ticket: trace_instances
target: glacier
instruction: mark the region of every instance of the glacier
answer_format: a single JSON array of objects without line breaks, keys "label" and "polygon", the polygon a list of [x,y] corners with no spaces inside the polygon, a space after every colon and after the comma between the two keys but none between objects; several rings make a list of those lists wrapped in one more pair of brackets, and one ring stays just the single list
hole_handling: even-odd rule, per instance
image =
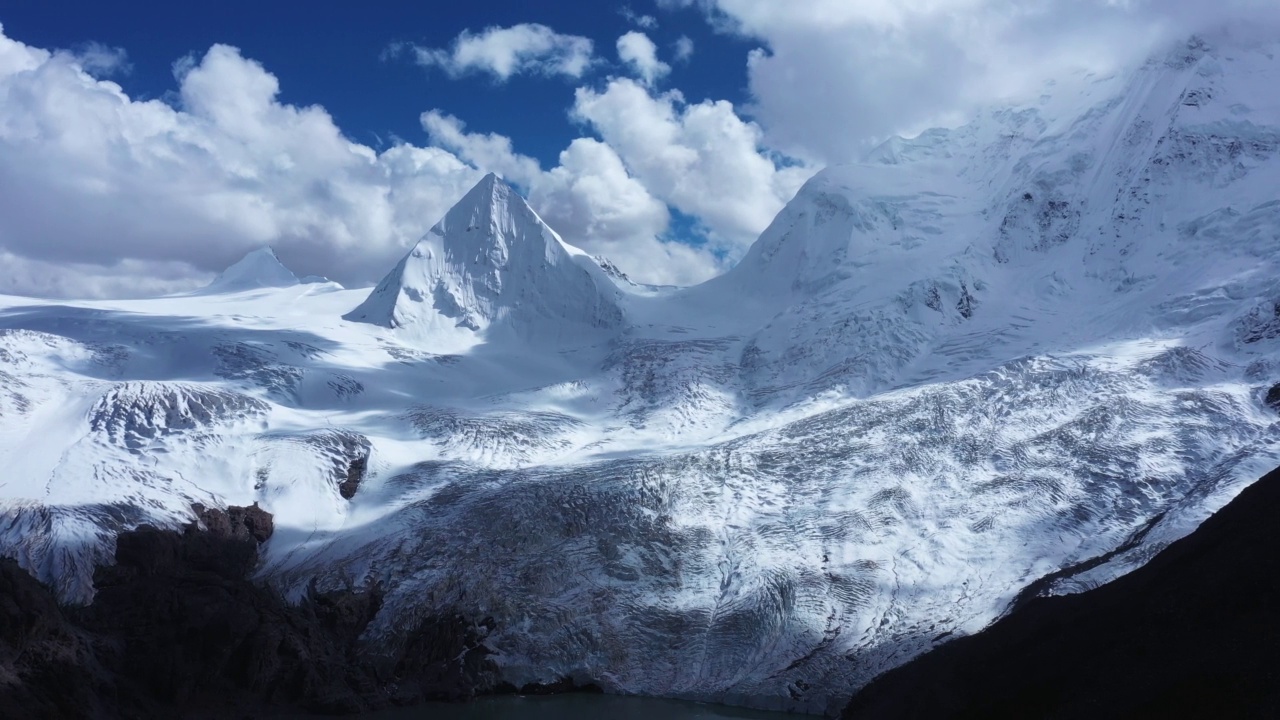
[{"label": "glacier", "polygon": [[989,110],[964,126],[889,140],[859,163],[825,169],[806,184],[732,270],[695,288],[645,288],[564,241],[505,182],[487,176],[371,291],[296,279],[269,250],[255,252],[200,292],[154,299],[68,302],[0,297],[0,551],[52,586],[66,603],[91,601],[93,567],[112,561],[116,533],[145,524],[174,528],[193,519],[192,506],[261,505],[276,517],[258,578],[297,598],[309,588],[384,587],[387,599],[365,637],[371,647],[392,647],[425,616],[450,613],[493,619],[485,641],[507,682],[592,681],[609,690],[835,715],[872,678],[953,637],[980,631],[1027,591],[1064,594],[1091,589],[1138,567],[1280,463],[1280,426],[1272,390],[1280,381],[1280,98],[1280,44],[1205,35],[1117,75],[1062,78],[1037,103]]}]

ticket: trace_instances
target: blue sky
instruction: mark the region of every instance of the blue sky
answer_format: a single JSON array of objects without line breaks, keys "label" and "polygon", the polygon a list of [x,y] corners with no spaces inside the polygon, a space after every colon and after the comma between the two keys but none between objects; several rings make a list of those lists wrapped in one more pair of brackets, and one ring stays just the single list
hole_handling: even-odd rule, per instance
[{"label": "blue sky", "polygon": [[[747,101],[746,53],[760,43],[732,34],[715,32],[695,8],[659,8],[650,0],[629,5],[604,2],[540,2],[499,0],[471,3],[420,2],[318,3],[301,13],[297,3],[237,0],[214,3],[180,3],[146,0],[112,3],[66,0],[7,0],[0,4],[0,21],[10,36],[43,48],[76,48],[92,42],[126,50],[131,71],[114,77],[133,97],[161,97],[174,91],[173,63],[183,56],[202,54],[216,42],[235,46],[280,78],[281,101],[299,105],[322,104],[350,138],[375,147],[394,136],[423,143],[419,113],[439,107],[466,121],[469,129],[509,136],[521,151],[553,167],[559,154],[581,131],[569,117],[574,88],[622,72],[613,45],[627,31],[643,30],[669,59],[680,37],[691,38],[696,52],[689,62],[674,63],[663,85],[678,88],[691,100],[724,99],[740,106]],[[397,41],[438,48],[446,47],[463,31],[541,23],[563,34],[593,39],[600,63],[582,79],[518,75],[502,83],[479,74],[453,79],[441,70],[418,67],[409,57],[386,58],[386,49]],[[639,28],[635,19],[646,15],[657,21],[656,26]]]},{"label": "blue sky", "polygon": [[248,252],[269,244],[299,274],[327,275],[349,286],[371,285],[489,170],[507,178],[567,241],[609,259],[641,282],[691,284],[716,275],[736,261],[808,179],[827,165],[855,162],[890,136],[961,124],[986,108],[1035,101],[1051,80],[1070,72],[1114,72],[1195,31],[1233,21],[1269,28],[1278,15],[1276,0],[884,0],[670,0],[447,3],[417,1],[308,4],[237,0],[209,3],[0,0],[0,292],[44,296],[120,296],[194,288]]}]

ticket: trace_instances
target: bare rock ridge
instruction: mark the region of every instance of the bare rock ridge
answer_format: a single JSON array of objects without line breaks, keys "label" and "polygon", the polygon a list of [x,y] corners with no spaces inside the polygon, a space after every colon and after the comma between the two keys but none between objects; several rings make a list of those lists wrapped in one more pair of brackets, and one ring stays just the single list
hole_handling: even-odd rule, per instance
[{"label": "bare rock ridge", "polygon": [[462,198],[345,319],[400,329],[455,328],[477,333],[500,328],[526,336],[616,328],[623,321],[616,288],[596,263],[583,252],[564,243],[511,187],[491,173]]},{"label": "bare rock ridge", "polygon": [[145,526],[119,535],[115,565],[100,567],[95,578],[99,593],[89,607],[59,607],[52,592],[8,558],[0,558],[0,716],[20,707],[23,717],[121,718],[126,717],[218,717],[261,712],[265,707],[342,715],[432,699],[457,700],[496,686],[481,640],[484,627],[461,617],[426,618],[408,640],[409,654],[389,657],[369,652],[358,639],[381,605],[381,592],[310,592],[300,605],[288,605],[278,594],[246,579],[258,561],[258,546],[273,534],[272,515],[256,507],[196,508],[198,520],[175,532]]},{"label": "bare rock ridge", "polygon": [[1111,583],[1082,594],[1036,599],[981,633],[953,641],[877,679],[853,699],[843,716],[850,719],[925,718],[1280,717],[1280,597],[1280,528],[1273,519],[1280,506],[1280,469],[1261,479],[1187,537],[1170,546],[1143,567]]}]

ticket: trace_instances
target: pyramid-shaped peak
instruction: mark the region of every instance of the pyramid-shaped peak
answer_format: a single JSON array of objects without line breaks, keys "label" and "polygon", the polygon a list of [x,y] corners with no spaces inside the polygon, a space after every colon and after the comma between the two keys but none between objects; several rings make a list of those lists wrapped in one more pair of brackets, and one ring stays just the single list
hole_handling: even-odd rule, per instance
[{"label": "pyramid-shaped peak", "polygon": [[488,172],[477,184],[472,191],[482,191],[493,192],[498,186],[509,188],[509,185],[494,172]]},{"label": "pyramid-shaped peak", "polygon": [[283,264],[279,259],[273,248],[268,245],[249,252],[239,261],[231,267],[242,265],[256,265],[260,267],[269,267],[273,266],[283,268]]},{"label": "pyramid-shaped peak", "polygon": [[522,219],[527,223],[542,224],[520,194],[494,173],[488,173],[451,208],[436,228],[442,236],[451,231],[467,232],[483,228],[498,233],[500,224],[514,216]]},{"label": "pyramid-shaped peak", "polygon": [[207,292],[236,292],[257,289],[294,286],[299,283],[297,277],[282,264],[272,248],[268,246],[249,252],[239,261],[228,268],[203,290]]},{"label": "pyramid-shaped peak", "polygon": [[523,202],[518,193],[514,192],[510,185],[494,173],[490,172],[483,177],[471,190],[467,192],[459,202],[455,204],[455,209],[473,207],[491,206],[508,202],[513,194]]},{"label": "pyramid-shaped peak", "polygon": [[585,253],[565,244],[512,187],[490,172],[463,197],[402,260],[361,305],[347,315],[347,319],[397,328],[417,327],[430,336],[442,328],[477,333],[498,325],[525,337],[540,334],[550,337],[581,333],[584,328],[600,329],[617,327],[622,320],[615,287]]}]

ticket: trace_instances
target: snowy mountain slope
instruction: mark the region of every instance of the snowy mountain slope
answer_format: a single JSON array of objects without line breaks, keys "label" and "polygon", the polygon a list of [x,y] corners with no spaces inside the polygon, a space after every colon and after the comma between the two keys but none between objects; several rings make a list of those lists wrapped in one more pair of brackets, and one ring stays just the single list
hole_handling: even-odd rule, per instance
[{"label": "snowy mountain slope", "polygon": [[490,173],[474,188],[421,240],[348,318],[394,328],[414,328],[436,342],[451,329],[462,334],[490,334],[501,329],[528,338],[575,332],[609,330],[622,325],[622,313],[617,304],[619,293],[600,267],[582,252],[565,244],[510,187]]},{"label": "snowy mountain slope", "polygon": [[[767,293],[778,314],[748,345],[746,357],[760,394],[794,399],[795,368],[805,367],[801,396],[835,385],[861,394],[937,376],[936,363],[919,362],[931,350],[962,361],[946,363],[947,371],[973,372],[969,359],[988,360],[972,349],[993,343],[1002,346],[995,357],[1073,348],[1102,336],[1141,336],[1155,319],[1145,312],[1152,303],[1173,314],[1179,304],[1195,304],[1196,283],[1233,278],[1229,291],[1253,296],[1257,258],[1273,250],[1277,107],[1255,105],[1268,94],[1259,83],[1275,62],[1258,49],[1211,54],[1201,40],[1146,65],[1132,77],[1087,81],[1079,92],[1087,110],[1046,99],[1043,106],[999,111],[970,125],[889,144],[863,165],[827,170],[808,184],[734,270],[702,287],[703,292]],[[1237,221],[1241,226],[1206,237],[1200,226]]]},{"label": "snowy mountain slope", "polygon": [[271,248],[262,248],[248,254],[241,260],[224,271],[201,292],[208,293],[223,293],[277,287],[286,287],[300,283],[298,278],[281,263]]},{"label": "snowy mountain slope", "polygon": [[1124,544],[1154,517],[1230,495],[1241,474],[1274,460],[1278,428],[1245,387],[1165,392],[1166,373],[1142,371],[1165,360],[1157,347],[1145,359],[1123,364],[1082,357],[1021,362],[955,385],[907,391],[835,409],[771,430],[694,451],[509,470],[435,461],[402,472],[353,502],[353,515],[370,518],[369,532],[342,532],[321,539],[310,560],[273,569],[279,582],[298,588],[317,575],[336,586],[349,577],[376,579],[394,588],[376,638],[393,644],[401,617],[412,615],[425,595],[443,607],[464,607],[505,620],[490,638],[515,682],[571,674],[601,679],[620,691],[653,692],[825,711],[834,711],[850,689],[945,634],[979,629],[1029,582],[1062,566],[1093,558]]},{"label": "snowy mountain slope", "polygon": [[[859,164],[825,170],[805,186],[732,272],[695,288],[622,293],[593,260],[561,242],[504,182],[486,177],[372,292],[287,282],[235,283],[184,297],[58,304],[5,297],[0,318],[0,549],[55,586],[66,601],[89,600],[93,564],[110,560],[115,531],[145,522],[171,527],[192,517],[190,505],[260,504],[277,518],[260,577],[288,592],[380,582],[390,592],[368,640],[393,645],[420,617],[446,611],[495,620],[486,642],[511,683],[587,678],[613,690],[833,713],[869,678],[952,636],[982,629],[1030,585],[1067,593],[1111,581],[1189,530],[1280,460],[1280,418],[1264,399],[1280,379],[1280,99],[1280,46],[1197,39],[1121,77],[1064,79],[1036,105],[991,111],[966,126],[888,142]],[[260,253],[248,278],[284,278]]]}]

